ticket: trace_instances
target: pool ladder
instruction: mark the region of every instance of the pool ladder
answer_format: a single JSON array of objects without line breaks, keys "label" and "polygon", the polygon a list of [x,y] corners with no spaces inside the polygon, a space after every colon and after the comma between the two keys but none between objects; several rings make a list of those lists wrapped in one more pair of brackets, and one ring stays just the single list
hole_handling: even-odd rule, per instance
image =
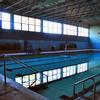
[{"label": "pool ladder", "polygon": [[[96,95],[96,86],[99,84],[100,86],[100,81],[98,81],[98,83],[96,83],[95,78],[99,76],[100,76],[100,74],[96,74],[98,75],[94,75],[92,76],[87,78],[75,83],[73,87],[73,100],[75,100],[81,97],[85,98],[84,94],[91,91],[93,89],[92,93],[93,91],[93,100],[95,100],[96,96],[95,93]],[[89,80],[92,80],[93,81],[93,85],[91,86],[89,90],[85,88],[85,82]],[[78,84],[82,84],[82,92],[79,93],[79,96],[76,92],[76,87]]]}]

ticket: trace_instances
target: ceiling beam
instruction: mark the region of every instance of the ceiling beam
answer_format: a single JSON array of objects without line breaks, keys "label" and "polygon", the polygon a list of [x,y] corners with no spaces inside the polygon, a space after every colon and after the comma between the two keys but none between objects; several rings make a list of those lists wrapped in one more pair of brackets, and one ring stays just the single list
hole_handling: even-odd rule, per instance
[{"label": "ceiling beam", "polygon": [[11,5],[6,7],[5,9],[4,7],[5,10],[10,9],[10,8],[15,6],[23,2],[25,0],[21,0]]},{"label": "ceiling beam", "polygon": [[39,11],[40,10],[36,11],[36,14],[35,12],[32,14],[30,15],[33,16],[37,14],[42,14],[52,11],[59,9],[61,9],[65,7],[72,6],[74,6],[78,4],[79,3],[81,3],[85,1],[86,0],[80,0],[77,2],[72,3],[72,2],[71,0],[69,4],[69,2],[64,2],[66,3],[60,4],[58,7],[57,5],[53,7],[42,10],[44,9],[42,9]]}]

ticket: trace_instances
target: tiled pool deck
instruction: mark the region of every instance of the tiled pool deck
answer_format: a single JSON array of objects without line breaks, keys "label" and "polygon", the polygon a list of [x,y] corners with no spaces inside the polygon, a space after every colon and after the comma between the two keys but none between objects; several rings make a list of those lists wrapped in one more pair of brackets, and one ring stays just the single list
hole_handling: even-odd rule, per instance
[{"label": "tiled pool deck", "polygon": [[41,95],[34,92],[30,90],[15,82],[10,79],[7,78],[7,85],[4,84],[4,82],[3,75],[0,75],[0,100],[50,100],[45,97],[41,96]]}]

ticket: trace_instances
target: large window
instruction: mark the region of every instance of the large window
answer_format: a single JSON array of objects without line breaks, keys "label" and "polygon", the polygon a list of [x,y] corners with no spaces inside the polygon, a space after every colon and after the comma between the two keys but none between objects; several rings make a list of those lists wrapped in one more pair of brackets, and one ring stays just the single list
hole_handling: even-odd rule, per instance
[{"label": "large window", "polygon": [[88,29],[87,28],[79,27],[78,28],[78,36],[81,36],[88,37]]},{"label": "large window", "polygon": [[77,27],[72,25],[63,24],[63,34],[68,35],[77,35]]},{"label": "large window", "polygon": [[24,16],[14,15],[14,29],[17,30],[29,31],[36,32],[40,32],[41,30],[41,20],[39,19],[29,18]]},{"label": "large window", "polygon": [[48,33],[61,34],[61,32],[62,28],[61,23],[51,22],[53,21],[48,21],[44,20],[43,23],[43,32]]},{"label": "large window", "polygon": [[28,17],[26,17],[22,16],[22,30],[27,31],[28,31]]},{"label": "large window", "polygon": [[34,31],[32,32],[36,31],[34,29],[34,18],[29,18],[29,31]]},{"label": "large window", "polygon": [[41,20],[39,19],[29,18],[29,31],[31,31],[40,32],[41,30]]},{"label": "large window", "polygon": [[[4,12],[0,12],[0,27],[3,29],[11,29],[11,22],[13,26],[14,24],[13,28],[14,26],[14,30],[21,30],[26,31],[37,32],[41,32],[41,29],[43,28],[43,32],[45,33],[58,34],[62,34],[62,30],[63,32],[63,34],[66,35],[71,35],[76,36],[76,35],[84,37],[88,37],[88,28],[78,27],[73,25],[65,24],[62,25],[61,23],[51,21],[43,20],[43,27],[41,28],[41,20],[39,19],[28,17],[17,15],[12,16],[15,18],[11,18],[11,15],[8,13]],[[13,21],[10,19],[14,19]],[[12,23],[13,22],[15,23]]]},{"label": "large window", "polygon": [[39,32],[41,31],[41,20],[39,19],[34,19],[34,31]]},{"label": "large window", "polygon": [[17,30],[21,30],[21,16],[17,15],[14,15],[14,29]]},{"label": "large window", "polygon": [[5,29],[10,29],[11,27],[11,22],[10,15],[11,14],[7,13],[2,12],[2,28]]}]

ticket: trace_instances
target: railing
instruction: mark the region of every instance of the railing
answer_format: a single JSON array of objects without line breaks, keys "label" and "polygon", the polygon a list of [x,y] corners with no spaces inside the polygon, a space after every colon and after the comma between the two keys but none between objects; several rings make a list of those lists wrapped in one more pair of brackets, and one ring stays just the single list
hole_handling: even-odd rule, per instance
[{"label": "railing", "polygon": [[77,85],[82,83],[82,87],[83,91],[82,90],[81,96],[83,96],[85,92],[85,88],[86,90],[85,86],[85,82],[89,80],[92,80],[93,82],[92,88],[94,89],[93,92],[93,97],[94,99],[92,100],[96,100],[95,99],[96,85],[95,78],[99,76],[100,76],[100,74],[96,74],[98,75],[94,75],[92,76],[87,78],[75,83],[73,87],[73,99],[77,98],[76,94],[77,96],[76,91],[77,90],[75,90]]},{"label": "railing", "polygon": [[[34,73],[34,71],[39,72],[39,70],[33,69],[32,66],[30,66],[23,62],[21,60],[14,56],[11,57],[14,58],[16,63],[19,63],[21,65],[25,65],[23,67],[28,69],[32,72]],[[47,75],[42,73],[42,75],[47,77],[47,84],[48,82],[48,76]],[[36,80],[29,86],[30,88],[34,83]]]},{"label": "railing", "polygon": [[[35,69],[31,66],[30,66],[23,62],[21,60],[14,56],[8,56],[8,58],[20,65],[29,70],[33,73],[34,73],[34,71],[38,72],[40,71]],[[4,60],[4,76],[5,86],[7,84],[6,77],[7,79],[6,74],[6,70],[11,71],[15,70],[13,69],[7,69],[6,66],[6,55],[2,55]],[[41,73],[43,76],[47,77],[47,84],[48,82],[48,76],[43,73]],[[38,80],[36,78],[35,80],[31,85],[28,86],[31,87],[34,83],[35,82]]]}]

